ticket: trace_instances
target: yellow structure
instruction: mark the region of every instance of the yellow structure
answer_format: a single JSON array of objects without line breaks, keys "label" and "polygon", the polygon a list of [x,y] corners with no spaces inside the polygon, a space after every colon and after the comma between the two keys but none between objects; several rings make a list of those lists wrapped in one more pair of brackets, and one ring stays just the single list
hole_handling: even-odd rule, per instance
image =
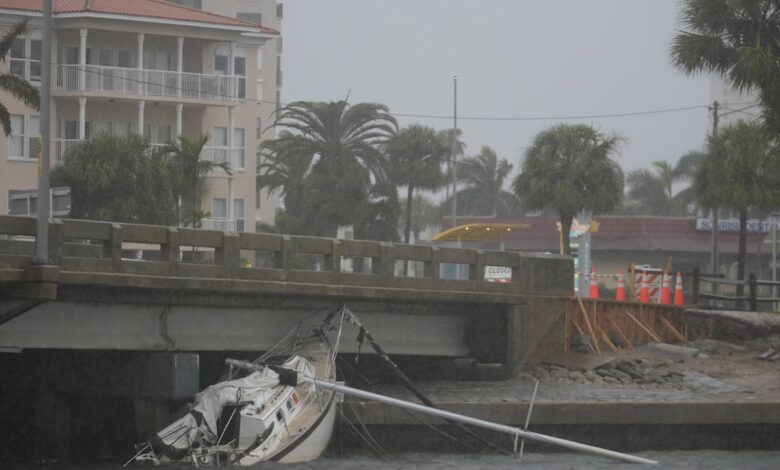
[{"label": "yellow structure", "polygon": [[492,223],[469,223],[471,224],[460,225],[443,231],[434,236],[429,240],[432,242],[451,241],[460,242],[482,242],[494,240],[499,240],[503,244],[504,236],[510,232],[530,228],[530,224]]}]

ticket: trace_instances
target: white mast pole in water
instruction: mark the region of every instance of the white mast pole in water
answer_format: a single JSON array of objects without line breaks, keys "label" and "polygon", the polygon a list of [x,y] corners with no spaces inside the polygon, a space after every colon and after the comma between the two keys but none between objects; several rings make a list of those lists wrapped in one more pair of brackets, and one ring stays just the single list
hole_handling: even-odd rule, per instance
[{"label": "white mast pole in water", "polygon": [[384,403],[406,409],[491,430],[512,435],[516,438],[520,437],[574,450],[592,453],[634,463],[657,464],[657,461],[571,441],[541,434],[506,425],[491,422],[455,413],[381,395],[308,377],[301,377],[301,379],[309,382],[320,388],[368,400]]}]

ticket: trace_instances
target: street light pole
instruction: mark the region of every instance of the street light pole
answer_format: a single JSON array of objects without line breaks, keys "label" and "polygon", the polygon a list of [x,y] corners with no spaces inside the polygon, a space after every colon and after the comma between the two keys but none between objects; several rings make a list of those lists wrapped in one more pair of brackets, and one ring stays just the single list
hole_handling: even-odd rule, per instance
[{"label": "street light pole", "polygon": [[451,139],[452,180],[452,185],[453,189],[452,194],[452,226],[453,228],[457,226],[457,194],[456,181],[457,177],[456,164],[456,145],[457,123],[457,74],[453,74],[453,129]]},{"label": "street light pole", "polygon": [[33,263],[42,265],[50,264],[48,253],[48,227],[50,215],[50,185],[49,181],[50,169],[50,127],[51,95],[51,42],[52,20],[52,0],[43,0],[43,19],[41,53],[42,72],[40,94],[40,128],[41,134],[39,138],[40,152],[38,156],[39,164],[37,199],[36,256]]}]

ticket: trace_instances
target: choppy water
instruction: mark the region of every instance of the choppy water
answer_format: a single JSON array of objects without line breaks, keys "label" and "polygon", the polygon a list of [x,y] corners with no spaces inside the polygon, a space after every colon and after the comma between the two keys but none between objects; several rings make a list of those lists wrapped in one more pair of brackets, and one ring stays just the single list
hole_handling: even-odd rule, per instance
[{"label": "choppy water", "polygon": [[[324,457],[312,462],[293,464],[263,463],[252,467],[258,469],[290,470],[315,469],[361,469],[382,470],[419,468],[428,470],[471,469],[549,469],[553,470],[576,469],[595,469],[612,470],[645,468],[639,464],[624,463],[598,456],[564,453],[540,453],[526,454],[521,462],[512,456],[457,454],[418,454],[400,454],[381,457],[366,456]],[[634,454],[659,461],[659,469],[693,469],[724,470],[729,469],[774,470],[780,468],[780,451],[657,451]],[[16,465],[5,466],[0,463],[0,468],[12,470],[79,470],[120,469],[123,462],[106,462],[77,465],[64,465],[55,463]],[[193,467],[179,465],[156,467],[162,469],[184,469]]]}]

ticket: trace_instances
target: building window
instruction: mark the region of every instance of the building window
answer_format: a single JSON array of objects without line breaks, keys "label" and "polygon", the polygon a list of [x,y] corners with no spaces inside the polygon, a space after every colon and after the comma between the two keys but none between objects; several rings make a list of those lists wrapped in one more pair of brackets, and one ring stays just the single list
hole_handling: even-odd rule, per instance
[{"label": "building window", "polygon": [[40,116],[29,116],[29,154],[28,158],[37,160],[39,156],[40,120]]},{"label": "building window", "polygon": [[212,203],[212,218],[216,219],[227,220],[227,202],[225,198],[213,198]]},{"label": "building window", "polygon": [[256,97],[258,101],[262,101],[263,94],[262,96],[263,88],[263,83],[262,79],[258,79],[257,82],[257,91],[256,89],[257,94]]},{"label": "building window", "polygon": [[261,189],[259,188],[256,189],[255,208],[257,209],[261,209]]},{"label": "building window", "polygon": [[30,81],[37,82],[41,81],[41,67],[42,47],[40,39],[31,39],[30,44],[30,73]]},{"label": "building window", "polygon": [[235,149],[236,159],[236,168],[239,170],[245,170],[245,129],[241,128],[234,128],[233,144],[232,144]]},{"label": "building window", "polygon": [[262,22],[262,17],[261,13],[239,12],[237,14],[237,18],[242,20],[251,22],[260,25]]},{"label": "building window", "polygon": [[216,54],[214,60],[214,70],[215,74],[220,75],[228,75],[228,68],[229,56],[220,54]]},{"label": "building window", "polygon": [[262,134],[262,121],[260,117],[256,117],[256,139],[260,141]]},{"label": "building window", "polygon": [[234,199],[233,209],[234,213],[234,217],[236,221],[236,232],[243,232],[245,223],[244,206],[244,199]]},{"label": "building window", "polygon": [[161,124],[157,126],[156,144],[168,144],[171,140],[171,124]]},{"label": "building window", "polygon": [[10,53],[10,73],[21,78],[26,78],[25,70],[26,66],[26,39],[18,37],[12,42]]},{"label": "building window", "polygon": [[276,7],[276,14],[278,19],[283,19],[283,3],[278,3]]},{"label": "building window", "polygon": [[281,94],[280,90],[277,90],[276,93],[276,104],[275,102],[276,111],[278,112],[281,107]]},{"label": "building window", "polygon": [[8,158],[24,158],[24,146],[25,132],[24,123],[25,117],[22,115],[11,115],[10,118],[12,131],[8,139]]},{"label": "building window", "polygon": [[280,53],[280,55],[283,51],[283,42],[282,37],[278,37],[276,43],[277,41],[277,53]]},{"label": "building window", "polygon": [[236,56],[234,59],[234,74],[240,77],[238,81],[238,95],[241,99],[246,97],[246,57],[240,56]]}]

